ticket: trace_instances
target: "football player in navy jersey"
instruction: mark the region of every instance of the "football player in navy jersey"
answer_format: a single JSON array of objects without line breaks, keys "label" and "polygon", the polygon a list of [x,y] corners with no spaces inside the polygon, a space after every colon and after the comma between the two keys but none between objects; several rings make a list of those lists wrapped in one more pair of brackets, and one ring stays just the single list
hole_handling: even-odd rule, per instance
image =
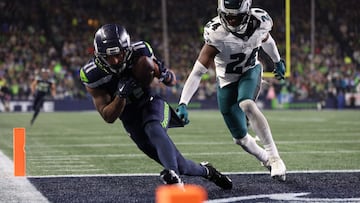
[{"label": "football player in navy jersey", "polygon": [[50,94],[53,98],[56,96],[56,89],[54,77],[53,79],[50,74],[50,70],[45,68],[42,68],[39,75],[37,75],[31,84],[30,89],[31,87],[31,91],[34,96],[33,104],[33,108],[34,112],[31,120],[30,123],[32,126],[40,111],[46,98],[46,96]]},{"label": "football player in navy jersey", "polygon": [[130,137],[136,144],[138,148],[142,151],[149,157],[164,167],[164,170],[160,172],[160,177],[164,184],[171,184],[184,185],[179,175],[201,176],[213,182],[220,187],[224,189],[232,189],[232,183],[230,179],[216,170],[211,164],[204,162],[198,164],[183,157],[167,134],[167,127],[181,126],[182,124],[176,114],[170,107],[167,102],[153,92],[150,85],[154,77],[169,87],[176,84],[175,74],[171,70],[166,68],[154,55],[152,49],[148,43],[142,41],[131,43],[129,34],[123,26],[115,24],[105,24],[95,33],[94,42],[94,58],[81,68],[80,73],[80,77],[88,92],[92,96],[95,107],[104,120],[108,123],[112,123],[119,118]]},{"label": "football player in navy jersey", "polygon": [[[286,167],[278,152],[267,120],[257,106],[255,101],[260,91],[262,76],[262,66],[258,59],[258,52],[261,46],[273,61],[275,65],[274,73],[276,78],[280,80],[284,79],[285,69],[285,64],[281,59],[275,42],[270,33],[273,23],[271,18],[265,10],[258,8],[251,8],[252,0],[218,0],[218,15],[206,24],[204,31],[204,36],[205,42],[194,65],[192,70],[185,83],[181,96],[177,110],[178,116],[182,119],[185,124],[189,123],[188,117],[187,106],[198,87],[202,76],[210,67],[214,66],[217,79],[217,96],[219,109],[235,143],[239,145],[246,151],[256,157],[263,165],[269,169],[272,177],[285,182],[286,176]],[[247,118],[262,143],[265,148],[260,147],[252,136],[248,134]]]}]

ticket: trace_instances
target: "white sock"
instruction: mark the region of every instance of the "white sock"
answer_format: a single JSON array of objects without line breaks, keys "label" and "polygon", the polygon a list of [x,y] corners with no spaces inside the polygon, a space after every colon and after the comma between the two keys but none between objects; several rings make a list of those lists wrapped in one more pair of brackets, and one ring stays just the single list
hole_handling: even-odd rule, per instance
[{"label": "white sock", "polygon": [[254,156],[260,161],[265,163],[269,158],[267,152],[257,144],[255,140],[251,135],[247,134],[244,138],[240,139],[237,139],[233,138],[234,142],[242,147],[245,151]]},{"label": "white sock", "polygon": [[252,126],[252,127],[256,134],[260,139],[269,157],[279,157],[279,154],[276,146],[274,142],[270,128],[266,118],[256,105],[254,101],[250,100],[245,100],[239,104],[242,109],[246,114]]}]

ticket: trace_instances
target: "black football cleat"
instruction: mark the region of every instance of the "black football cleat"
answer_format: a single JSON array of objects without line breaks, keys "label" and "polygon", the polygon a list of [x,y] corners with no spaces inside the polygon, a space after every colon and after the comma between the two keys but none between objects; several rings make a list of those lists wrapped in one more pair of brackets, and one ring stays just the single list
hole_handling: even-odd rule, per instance
[{"label": "black football cleat", "polygon": [[184,184],[183,183],[179,176],[172,170],[166,169],[164,169],[160,174],[160,178],[164,184],[171,185],[177,185],[181,187],[183,187]]},{"label": "black football cleat", "polygon": [[201,162],[200,165],[201,165],[207,169],[207,176],[205,176],[205,178],[215,183],[215,184],[223,189],[228,190],[232,189],[232,183],[231,179],[227,176],[222,174],[213,167],[210,163],[206,162]]}]

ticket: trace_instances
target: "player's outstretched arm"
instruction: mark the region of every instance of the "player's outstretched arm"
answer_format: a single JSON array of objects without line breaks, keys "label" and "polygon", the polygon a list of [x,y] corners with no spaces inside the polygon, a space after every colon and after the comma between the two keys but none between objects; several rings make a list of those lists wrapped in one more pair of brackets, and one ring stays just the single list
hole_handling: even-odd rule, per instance
[{"label": "player's outstretched arm", "polygon": [[269,32],[264,40],[263,39],[262,47],[264,50],[270,57],[275,64],[275,67],[273,71],[274,74],[277,79],[280,80],[284,79],[285,71],[285,64],[283,60],[281,60],[280,55],[277,48],[276,44]]},{"label": "player's outstretched arm", "polygon": [[208,71],[208,67],[210,67],[213,63],[213,61],[215,56],[218,52],[215,48],[209,45],[205,44],[202,49],[199,55],[197,60],[194,65],[192,70],[186,81],[180,97],[179,105],[176,111],[179,118],[183,120],[184,124],[188,124],[189,122],[187,108],[186,108],[192,97],[195,93],[199,86],[201,79],[202,75]]}]

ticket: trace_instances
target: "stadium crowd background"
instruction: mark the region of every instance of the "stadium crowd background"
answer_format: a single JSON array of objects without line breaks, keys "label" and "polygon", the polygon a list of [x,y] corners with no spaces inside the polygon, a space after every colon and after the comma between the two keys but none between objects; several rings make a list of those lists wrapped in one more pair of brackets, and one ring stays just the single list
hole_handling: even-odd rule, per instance
[{"label": "stadium crowd background", "polygon": [[[140,0],[125,1],[107,0],[76,0],[70,1],[62,0],[54,1],[50,0],[34,1],[6,0],[0,2],[0,86],[2,99],[19,100],[31,100],[30,84],[39,70],[44,67],[52,69],[57,82],[57,100],[69,100],[90,99],[79,80],[78,69],[92,57],[94,32],[103,24],[113,22],[124,25],[130,34],[132,41],[144,40],[150,43],[159,57],[163,58],[163,41],[162,37],[161,0],[144,1]],[[332,100],[337,108],[345,108],[345,93],[360,93],[360,23],[360,6],[356,0],[314,0],[316,5],[315,38],[315,55],[311,56],[311,26],[310,22],[311,0],[291,0],[291,76],[282,82],[267,78],[267,84],[260,98],[266,100],[314,101],[323,103],[327,100]],[[170,67],[176,72],[179,83],[175,88],[166,88],[158,84],[157,89],[163,94],[175,100],[179,98],[183,84],[192,67],[203,43],[202,34],[202,26],[216,15],[217,0],[192,0],[174,1],[168,0],[167,5],[170,57]],[[285,0],[261,1],[253,0],[253,6],[265,9],[273,19],[274,23],[272,34],[278,45],[281,55],[285,58]],[[203,79],[195,98],[201,100],[215,97],[214,71],[210,71]],[[355,107],[355,97],[349,106]]]}]

